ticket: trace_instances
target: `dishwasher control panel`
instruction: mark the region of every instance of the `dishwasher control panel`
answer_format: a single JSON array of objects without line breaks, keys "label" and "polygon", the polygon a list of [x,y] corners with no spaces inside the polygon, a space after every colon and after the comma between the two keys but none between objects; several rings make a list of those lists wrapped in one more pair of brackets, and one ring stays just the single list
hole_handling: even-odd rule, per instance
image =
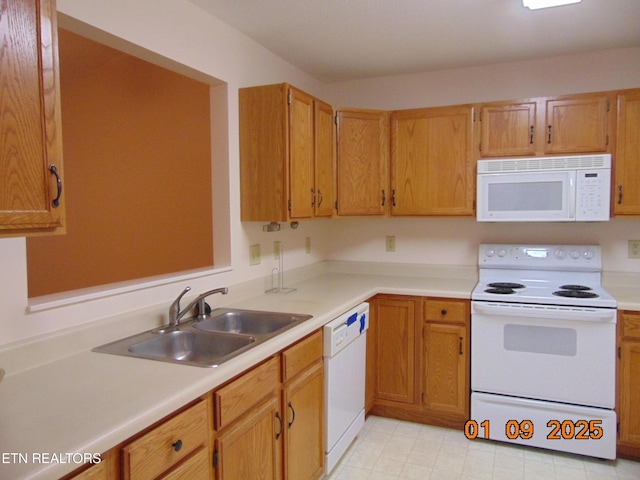
[{"label": "dishwasher control panel", "polygon": [[365,333],[369,325],[369,304],[365,302],[346,312],[324,326],[324,342],[323,351],[325,357],[331,357],[335,355],[355,340],[361,335]]}]

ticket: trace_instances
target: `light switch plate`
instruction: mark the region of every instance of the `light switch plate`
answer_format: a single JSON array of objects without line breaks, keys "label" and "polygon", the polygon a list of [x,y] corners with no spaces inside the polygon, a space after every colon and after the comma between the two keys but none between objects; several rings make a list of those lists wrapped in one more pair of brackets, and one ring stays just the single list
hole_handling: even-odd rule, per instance
[{"label": "light switch plate", "polygon": [[631,259],[640,259],[640,240],[629,240],[628,257]]}]

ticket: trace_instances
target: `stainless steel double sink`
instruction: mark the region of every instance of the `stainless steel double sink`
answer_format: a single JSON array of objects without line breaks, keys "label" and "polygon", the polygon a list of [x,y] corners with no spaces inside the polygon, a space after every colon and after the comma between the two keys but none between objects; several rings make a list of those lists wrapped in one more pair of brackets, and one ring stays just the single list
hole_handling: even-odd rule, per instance
[{"label": "stainless steel double sink", "polygon": [[203,367],[214,367],[311,318],[311,315],[221,308],[214,310],[204,318],[195,317],[182,321],[179,326],[150,330],[94,348],[92,351]]}]

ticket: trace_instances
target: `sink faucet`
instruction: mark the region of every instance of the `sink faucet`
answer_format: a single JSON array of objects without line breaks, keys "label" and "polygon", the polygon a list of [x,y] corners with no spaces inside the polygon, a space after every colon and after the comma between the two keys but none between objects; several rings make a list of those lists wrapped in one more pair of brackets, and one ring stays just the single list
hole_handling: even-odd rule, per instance
[{"label": "sink faucet", "polygon": [[205,305],[205,298],[211,295],[218,293],[226,295],[228,292],[228,288],[224,287],[211,290],[198,295],[189,305],[182,310],[180,308],[180,301],[185,294],[191,290],[191,287],[187,286],[170,306],[169,311],[169,327],[176,327],[180,324],[180,320],[197,304],[199,305],[199,309],[198,318],[206,318]]}]

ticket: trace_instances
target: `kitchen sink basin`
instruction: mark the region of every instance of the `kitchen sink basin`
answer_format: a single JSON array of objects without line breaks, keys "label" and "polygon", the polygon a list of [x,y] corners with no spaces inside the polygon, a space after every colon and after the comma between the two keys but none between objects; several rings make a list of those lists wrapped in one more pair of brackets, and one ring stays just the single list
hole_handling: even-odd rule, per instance
[{"label": "kitchen sink basin", "polygon": [[312,317],[307,315],[232,309],[215,309],[203,319],[194,318],[184,320],[178,327],[169,327],[150,330],[94,348],[93,351],[98,352],[203,367],[215,367],[232,358]]},{"label": "kitchen sink basin", "polygon": [[210,332],[198,331],[188,327],[181,328],[170,330],[153,330],[145,332],[94,348],[93,351],[162,361],[166,362],[205,367],[215,367],[252,347],[256,341],[254,337],[246,335],[238,335],[216,332]]},{"label": "kitchen sink basin", "polygon": [[156,359],[165,359],[182,363],[195,364],[201,364],[213,366],[218,364],[234,355],[238,354],[255,341],[253,337],[199,332],[176,330],[177,331],[166,332],[153,338],[130,346],[128,350],[131,354],[145,358]]},{"label": "kitchen sink basin", "polygon": [[274,312],[270,312],[223,308],[214,310],[205,319],[199,319],[194,322],[195,329],[211,332],[223,332],[252,335],[270,335],[277,334],[298,324],[310,318],[311,315],[294,314]]}]

